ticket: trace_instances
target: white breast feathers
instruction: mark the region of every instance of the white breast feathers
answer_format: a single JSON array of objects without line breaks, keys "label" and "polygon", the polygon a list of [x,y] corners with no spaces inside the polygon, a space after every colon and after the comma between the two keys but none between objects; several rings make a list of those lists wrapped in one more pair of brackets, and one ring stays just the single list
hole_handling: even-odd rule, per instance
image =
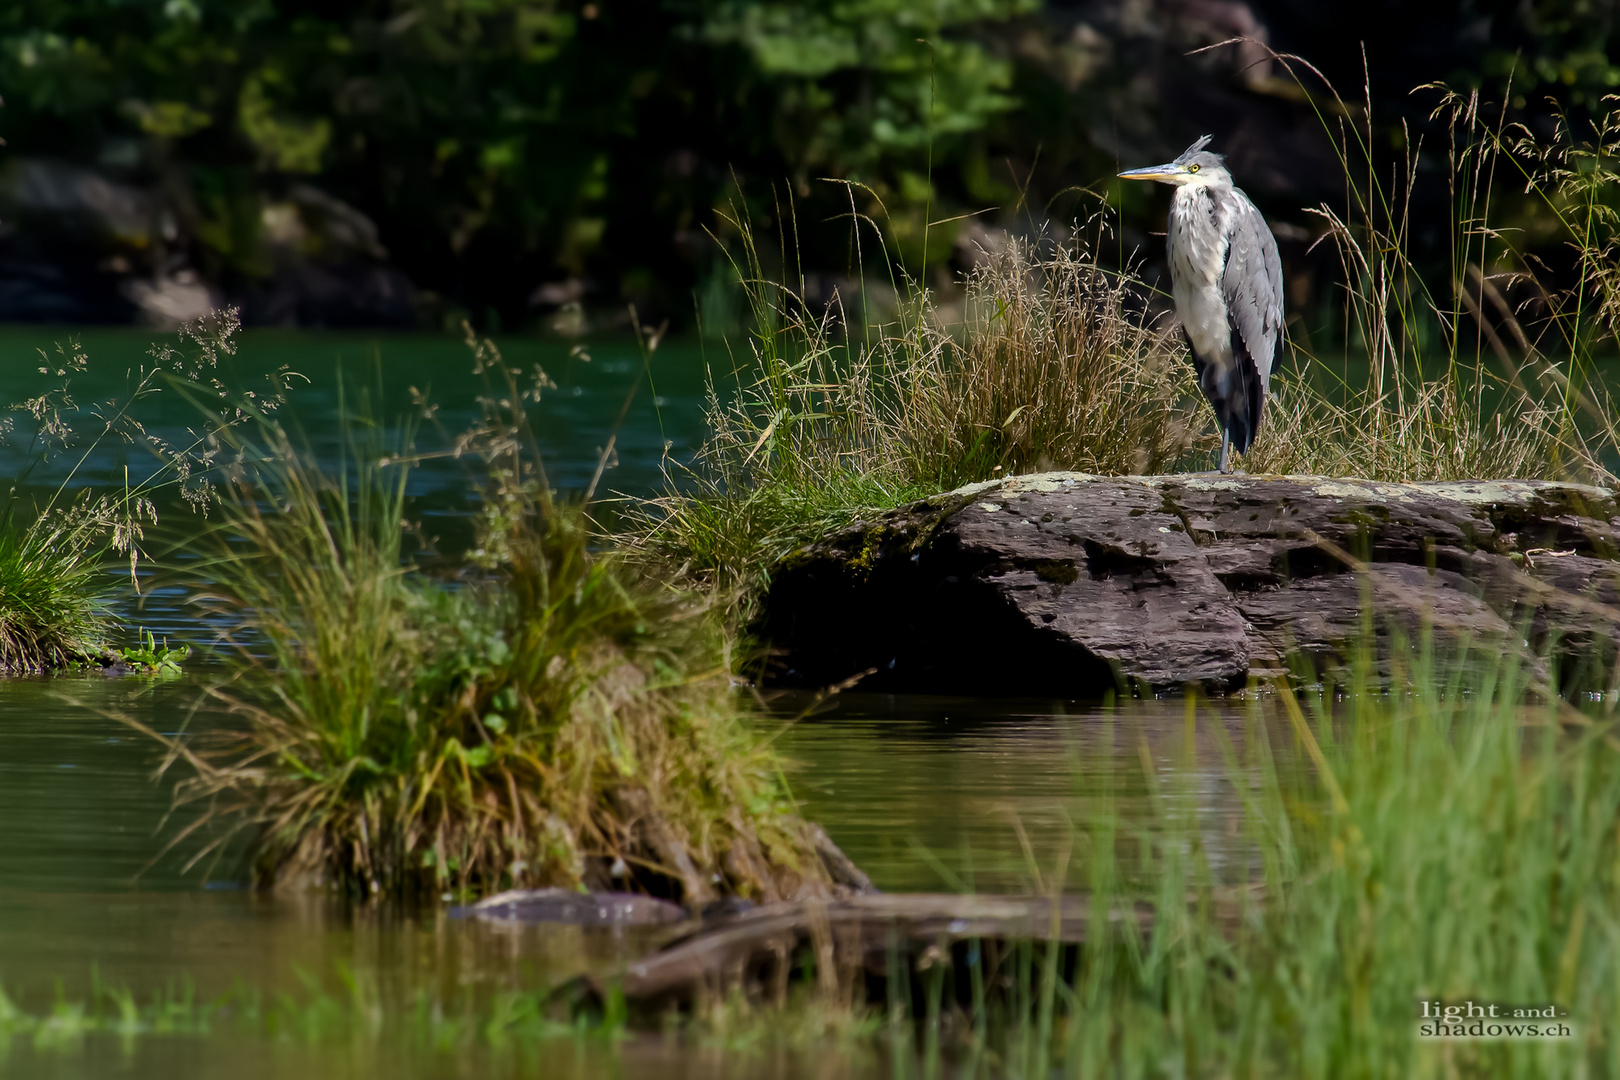
[{"label": "white breast feathers", "polygon": [[1231,367],[1232,359],[1228,313],[1219,282],[1226,259],[1225,207],[1203,185],[1178,187],[1172,200],[1168,223],[1171,279],[1177,315],[1198,358],[1221,369]]}]

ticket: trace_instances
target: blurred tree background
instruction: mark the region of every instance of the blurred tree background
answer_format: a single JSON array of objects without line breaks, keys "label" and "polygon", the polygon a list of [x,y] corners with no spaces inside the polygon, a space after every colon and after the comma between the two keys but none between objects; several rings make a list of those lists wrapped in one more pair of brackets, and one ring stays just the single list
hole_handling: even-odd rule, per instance
[{"label": "blurred tree background", "polygon": [[[578,309],[608,313],[634,302],[643,316],[689,327],[696,311],[726,319],[728,270],[712,235],[729,207],[796,241],[810,292],[827,295],[851,266],[850,210],[879,215],[900,264],[942,284],[990,231],[1083,219],[1109,193],[1124,212],[1120,250],[1152,251],[1164,200],[1146,187],[1120,192],[1115,169],[1164,160],[1207,131],[1283,236],[1295,305],[1318,297],[1305,253],[1312,227],[1302,208],[1343,192],[1343,176],[1310,99],[1257,42],[1309,59],[1351,99],[1370,98],[1377,136],[1397,158],[1410,133],[1427,132],[1422,167],[1443,168],[1443,135],[1428,118],[1438,96],[1413,89],[1435,80],[1509,99],[1514,117],[1545,128],[1561,112],[1584,117],[1618,87],[1613,0],[1368,0],[1352,5],[1306,0],[248,0],[11,0],[0,12],[0,162],[0,319],[169,321],[229,298],[256,324],[441,326],[467,316],[486,328],[514,328]],[[1428,194],[1444,213],[1444,183]],[[1196,51],[1239,36],[1251,42]]]}]

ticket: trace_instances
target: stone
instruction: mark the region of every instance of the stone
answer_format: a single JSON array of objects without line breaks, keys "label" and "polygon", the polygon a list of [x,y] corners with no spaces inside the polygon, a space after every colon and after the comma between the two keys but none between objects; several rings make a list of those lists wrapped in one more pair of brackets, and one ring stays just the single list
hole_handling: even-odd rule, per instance
[{"label": "stone", "polygon": [[618,892],[585,893],[559,888],[511,890],[488,897],[467,908],[456,909],[452,914],[488,922],[533,924],[546,923],[592,927],[661,926],[682,922],[689,918],[686,910],[677,904],[641,894]]},{"label": "stone", "polygon": [[1550,481],[1392,483],[1305,476],[1152,476],[1107,478],[1075,473],[1046,473],[975,484],[860,522],[792,555],[775,572],[757,628],[776,655],[768,679],[775,684],[829,686],[862,674],[861,689],[1093,697],[1114,689],[1230,691],[1292,670],[1325,673],[1340,668],[1369,624],[1386,656],[1391,633],[1429,628],[1455,642],[1482,641],[1553,651],[1567,672],[1582,663],[1609,663],[1620,631],[1620,518],[1614,491]]},{"label": "stone", "polygon": [[136,169],[90,169],[51,159],[24,156],[7,159],[0,171],[0,320],[74,323],[135,322],[170,329],[227,304],[239,305],[245,325],[414,328],[419,321],[417,292],[408,276],[391,261],[375,223],[357,208],[308,183],[294,183],[279,195],[262,194],[254,208],[236,207],[234,214],[256,214],[253,242],[231,252],[228,273],[218,257],[198,262],[196,255],[210,246],[198,235],[197,209],[158,179]]}]

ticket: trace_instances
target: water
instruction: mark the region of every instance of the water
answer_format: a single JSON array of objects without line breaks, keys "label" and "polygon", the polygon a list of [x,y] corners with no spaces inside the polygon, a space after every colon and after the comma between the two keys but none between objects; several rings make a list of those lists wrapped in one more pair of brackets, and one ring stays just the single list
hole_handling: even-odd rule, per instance
[{"label": "water", "polygon": [[[209,717],[186,718],[210,669],[206,659],[172,682],[80,675],[0,680],[0,983],[11,1000],[35,1015],[90,998],[98,985],[210,1002],[234,993],[288,1000],[318,1020],[310,980],[339,997],[345,971],[401,1010],[417,999],[485,1002],[502,990],[541,990],[584,972],[609,973],[645,943],[615,932],[498,928],[429,912],[354,911],[318,898],[264,896],[243,888],[241,867],[227,857],[209,871],[164,846],[191,818],[167,815],[175,770],[157,779],[164,748],[115,718],[122,712],[164,733]],[[1077,827],[1108,792],[1128,814],[1146,813],[1147,772],[1176,777],[1215,850],[1243,863],[1230,827],[1237,802],[1216,744],[1217,727],[1241,742],[1242,714],[1206,712],[1190,731],[1180,703],[1151,704],[1121,716],[1073,703],[907,698],[852,694],[776,733],[804,808],[884,889],[1044,889],[1073,856]],[[0,1035],[0,1076],[240,1077],[761,1076],[824,1075],[829,1062],[677,1044],[660,1036],[639,1036],[613,1046],[571,1036],[517,1046],[435,1049],[428,1034],[406,1042],[284,1030],[273,1036],[244,1019],[245,996],[209,1019],[210,1034]],[[336,370],[383,383],[383,416],[407,407],[407,387],[431,388],[443,426],[455,431],[475,417],[479,391],[462,344],[452,339],[269,333],[248,334],[233,365],[249,373],[288,364],[313,378],[289,408],[313,444],[335,454]],[[543,365],[559,385],[542,404],[539,425],[554,483],[578,491],[588,485],[632,384],[646,375],[634,348],[594,346],[589,363],[554,343],[503,341],[510,362]],[[605,486],[639,496],[657,487],[665,455],[688,456],[702,433],[703,356],[695,346],[664,346],[629,408]],[[78,384],[81,402],[112,393],[141,359],[148,334],[96,330],[81,335],[94,367]],[[211,633],[158,578],[141,603],[126,602],[122,615],[175,640],[206,643]],[[466,476],[454,462],[437,460],[416,473],[413,490],[425,515],[452,533],[465,506]],[[20,398],[34,382],[35,349],[62,335],[44,329],[0,329],[0,375]],[[113,446],[87,460],[80,476],[107,484],[148,466],[140,455]],[[190,407],[171,394],[155,412],[157,427],[181,433],[191,421]],[[852,1076],[881,1074],[881,1063],[855,1054],[834,1071]],[[35,498],[51,491],[61,473],[47,470],[29,482]],[[193,527],[182,508],[168,505],[165,514],[177,529]],[[802,703],[785,697],[779,715],[794,716]]]},{"label": "water", "polygon": [[[848,855],[871,874],[877,887],[892,891],[1050,892],[1063,867],[1076,863],[1087,823],[1117,810],[1127,821],[1147,822],[1155,813],[1147,777],[1150,765],[1159,788],[1160,809],[1193,814],[1217,872],[1236,882],[1250,870],[1239,834],[1240,799],[1222,755],[1221,740],[1242,751],[1247,723],[1240,703],[1216,709],[1205,702],[1190,724],[1182,701],[1141,702],[1115,711],[1093,703],[970,699],[849,693],[818,716],[797,722],[777,743],[791,761],[795,792],[809,817],[823,824]],[[1284,767],[1293,759],[1286,751],[1278,756]]]}]

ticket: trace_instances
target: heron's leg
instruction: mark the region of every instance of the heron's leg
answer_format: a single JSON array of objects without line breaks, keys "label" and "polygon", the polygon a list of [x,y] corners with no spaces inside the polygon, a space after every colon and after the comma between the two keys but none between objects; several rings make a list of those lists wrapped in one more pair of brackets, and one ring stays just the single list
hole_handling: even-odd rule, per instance
[{"label": "heron's leg", "polygon": [[1229,474],[1231,471],[1229,458],[1230,456],[1230,433],[1223,430],[1222,449],[1219,467],[1220,474]]}]

